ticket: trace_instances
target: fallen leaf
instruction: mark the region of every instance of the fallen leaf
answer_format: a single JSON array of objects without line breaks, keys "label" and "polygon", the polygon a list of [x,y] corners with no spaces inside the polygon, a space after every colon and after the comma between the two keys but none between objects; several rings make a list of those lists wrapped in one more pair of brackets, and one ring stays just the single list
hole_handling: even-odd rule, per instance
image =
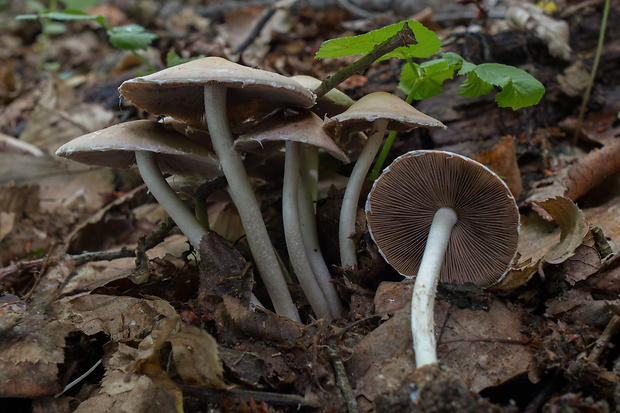
[{"label": "fallen leaf", "polygon": [[620,139],[615,139],[599,149],[596,149],[586,156],[578,161],[569,169],[567,178],[565,184],[567,188],[563,195],[572,200],[576,200],[593,188],[605,180],[604,179],[620,170]]},{"label": "fallen leaf", "polygon": [[475,153],[472,158],[486,166],[502,178],[510,190],[513,196],[517,198],[523,190],[521,179],[521,175],[517,161],[515,146],[515,139],[511,136],[505,136],[497,144],[487,151]]},{"label": "fallen leaf", "polygon": [[172,335],[168,340],[172,346],[172,354],[179,374],[186,383],[191,384],[225,387],[223,380],[223,366],[218,354],[218,346],[216,340],[206,331],[197,327],[182,325],[179,331]]},{"label": "fallen leaf", "polygon": [[581,244],[588,233],[589,229],[582,212],[570,199],[563,197],[555,197],[541,202],[535,201],[534,203],[548,212],[555,222],[559,225],[561,232],[559,242],[552,247],[543,257],[544,261],[551,264],[558,264],[563,262],[574,254],[575,249]]}]

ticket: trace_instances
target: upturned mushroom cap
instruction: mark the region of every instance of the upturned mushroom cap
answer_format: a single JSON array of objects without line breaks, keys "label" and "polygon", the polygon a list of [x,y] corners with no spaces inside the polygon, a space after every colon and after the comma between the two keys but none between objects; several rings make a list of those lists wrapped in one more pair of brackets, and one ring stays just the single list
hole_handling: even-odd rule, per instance
[{"label": "upturned mushroom cap", "polygon": [[124,169],[132,167],[136,162],[134,152],[139,151],[144,151],[156,153],[157,162],[162,172],[184,175],[192,175],[206,177],[213,177],[222,175],[217,157],[202,145],[178,133],[155,121],[143,120],[137,120],[116,125],[78,137],[60,147],[57,151],[56,155],[89,165],[103,166]]},{"label": "upturned mushroom cap", "polygon": [[[343,112],[344,111],[356,102],[343,92],[334,88],[318,99],[316,105],[312,110],[322,118],[325,116],[333,116]],[[290,77],[301,84],[311,90],[315,90],[322,82],[314,77],[305,75],[296,75]]]},{"label": "upturned mushroom cap", "polygon": [[439,208],[448,207],[457,212],[457,222],[452,231],[440,275],[440,281],[461,283],[472,282],[481,287],[493,285],[505,275],[516,255],[519,230],[519,215],[517,206],[511,192],[502,180],[486,167],[468,158],[448,152],[419,150],[407,153],[397,158],[375,182],[366,202],[366,213],[370,232],[381,253],[389,264],[404,276],[416,276],[422,258],[433,217]]},{"label": "upturned mushroom cap", "polygon": [[290,106],[308,108],[314,105],[314,95],[310,90],[291,79],[278,74],[237,64],[218,57],[206,57],[160,71],[146,76],[134,78],[123,83],[119,88],[120,94],[135,105],[158,116],[169,116],[193,126],[206,129],[205,112],[203,97],[203,86],[210,84],[226,85],[229,89],[227,95],[228,114],[233,133],[246,129],[246,124],[253,125],[259,122],[279,108]]},{"label": "upturned mushroom cap", "polygon": [[322,127],[323,122],[317,115],[310,111],[303,111],[296,113],[272,118],[260,124],[254,128],[239,136],[234,143],[234,147],[237,151],[244,152],[259,151],[267,147],[271,144],[275,144],[279,147],[283,145],[286,141],[292,141],[310,145],[324,149],[333,156],[343,162],[348,163],[349,158],[324,131]]},{"label": "upturned mushroom cap", "polygon": [[446,128],[441,122],[417,110],[395,95],[385,92],[373,92],[361,98],[345,111],[326,120],[323,127],[329,135],[335,138],[346,137],[353,133],[365,131],[371,128],[374,121],[384,119],[388,121],[387,130],[400,131],[407,131],[418,127],[435,128]]}]

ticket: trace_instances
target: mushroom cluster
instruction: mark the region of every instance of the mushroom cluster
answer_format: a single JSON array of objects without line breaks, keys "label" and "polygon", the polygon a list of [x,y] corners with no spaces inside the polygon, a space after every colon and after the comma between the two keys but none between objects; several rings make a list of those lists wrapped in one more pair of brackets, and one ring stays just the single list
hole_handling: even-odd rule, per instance
[{"label": "mushroom cluster", "polygon": [[412,300],[411,321],[417,367],[437,362],[433,317],[434,298],[438,281],[475,284],[480,287],[487,287],[496,283],[506,274],[516,256],[519,230],[519,212],[515,201],[506,184],[493,172],[481,164],[463,156],[448,152],[418,150],[402,155],[386,168],[375,182],[366,202],[366,213],[370,233],[385,260],[405,277],[416,277]]},{"label": "mushroom cluster", "polygon": [[[207,57],[124,82],[119,89],[121,95],[136,106],[158,117],[160,121],[132,121],[82,136],[62,146],[56,154],[87,164],[127,168],[136,164],[149,189],[197,250],[205,232],[191,212],[187,210],[163,177],[161,172],[196,175],[209,178],[220,175],[226,176],[230,196],[238,211],[255,264],[278,314],[300,321],[299,312],[293,302],[278,259],[266,229],[247,169],[253,162],[262,163],[284,150],[284,164],[282,197],[283,225],[290,263],[316,316],[330,320],[337,318],[344,309],[321,252],[316,231],[315,206],[317,200],[318,154],[322,150],[344,163],[349,161],[346,143],[354,134],[363,136],[366,144],[355,165],[345,193],[340,221],[340,245],[343,267],[356,265],[355,246],[351,238],[361,186],[387,130],[409,130],[416,127],[442,128],[441,122],[421,113],[395,96],[384,92],[372,93],[356,102],[335,88],[317,100],[312,91],[322,83],[318,80],[307,76],[286,77],[275,73],[247,67],[216,57]],[[367,141],[361,131],[371,131]]]}]

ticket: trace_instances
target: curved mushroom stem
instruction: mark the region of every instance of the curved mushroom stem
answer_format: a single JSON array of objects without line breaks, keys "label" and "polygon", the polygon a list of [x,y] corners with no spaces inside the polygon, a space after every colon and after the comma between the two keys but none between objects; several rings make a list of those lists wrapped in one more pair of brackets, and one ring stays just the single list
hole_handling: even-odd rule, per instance
[{"label": "curved mushroom stem", "polygon": [[[301,179],[298,186],[298,198],[299,220],[300,229],[307,256],[317,281],[329,306],[332,315],[335,319],[342,313],[343,307],[339,296],[333,283],[330,282],[331,275],[323,257],[320,247],[317,232],[314,205],[315,198],[312,194],[312,187],[316,185],[316,176],[317,171],[315,167],[310,167],[305,160],[302,164]],[[307,155],[313,154],[317,154],[316,148],[309,147],[305,149]]]},{"label": "curved mushroom stem", "polygon": [[441,268],[453,228],[457,221],[456,212],[451,208],[441,208],[436,213],[432,222],[423,256],[415,282],[412,299],[411,316],[411,323],[416,362],[416,368],[437,362],[436,347],[436,341],[434,333],[434,305],[436,290]]},{"label": "curved mushroom stem", "polygon": [[206,231],[191,212],[185,206],[172,189],[164,178],[158,166],[153,152],[142,151],[135,152],[135,157],[138,168],[143,180],[150,191],[159,203],[170,216],[179,228],[187,237],[192,246],[198,251],[200,248],[200,242]]},{"label": "curved mushroom stem", "polygon": [[282,204],[282,216],[287,248],[291,262],[301,286],[317,317],[326,318],[329,322],[333,317],[329,305],[318,283],[308,258],[302,236],[299,216],[298,193],[301,151],[299,142],[287,141],[285,145],[285,165]]},{"label": "curved mushroom stem", "polygon": [[233,147],[233,137],[228,122],[226,103],[226,87],[221,85],[205,85],[204,90],[205,114],[214,149],[220,161],[221,166],[229,186],[229,193],[240,215],[248,243],[256,264],[270,296],[277,314],[290,318],[296,321],[300,321],[298,311],[294,304],[282,273],[270,239],[268,234],[250,182],[241,160]]},{"label": "curved mushroom stem", "polygon": [[388,124],[388,120],[378,120],[373,123],[373,128],[369,137],[351,173],[343,198],[339,222],[339,244],[342,267],[355,267],[357,264],[356,247],[355,243],[351,237],[355,232],[355,227],[357,207],[362,187],[373,160],[380,147]]},{"label": "curved mushroom stem", "polygon": [[[146,151],[137,151],[135,157],[137,166],[144,182],[158,202],[170,216],[175,223],[186,237],[192,246],[198,251],[200,251],[200,244],[202,237],[206,235],[207,231],[198,220],[195,215],[188,210],[162,175],[158,165],[155,159],[154,153]],[[251,293],[250,300],[251,304],[264,308],[254,293]]]}]

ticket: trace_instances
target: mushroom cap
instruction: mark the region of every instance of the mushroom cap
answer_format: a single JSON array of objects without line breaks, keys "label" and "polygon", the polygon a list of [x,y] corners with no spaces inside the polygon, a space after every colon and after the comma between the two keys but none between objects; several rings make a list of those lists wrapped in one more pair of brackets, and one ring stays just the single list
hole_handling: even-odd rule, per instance
[{"label": "mushroom cap", "polygon": [[314,105],[315,96],[311,91],[294,80],[278,74],[237,64],[219,57],[206,57],[159,71],[149,75],[125,81],[119,88],[120,94],[135,105],[158,116],[171,116],[191,126],[206,129],[203,86],[213,84],[228,86],[227,100],[229,119],[233,132],[247,123],[252,125],[261,121],[279,108],[291,106],[309,108]]},{"label": "mushroom cap", "polygon": [[287,141],[293,141],[318,147],[324,149],[336,158],[343,162],[348,163],[349,159],[342,149],[325,133],[322,127],[323,122],[317,115],[309,110],[302,111],[272,118],[260,124],[254,128],[239,136],[234,143],[234,147],[237,151],[244,152],[253,152],[260,151],[270,146],[271,142],[279,147]]},{"label": "mushroom cap", "polygon": [[[356,102],[343,92],[335,88],[329,91],[323,96],[317,99],[316,107],[311,109],[321,117],[321,118],[325,116],[333,116],[343,112],[344,111]],[[309,89],[314,90],[321,85],[321,81],[311,76],[303,75],[296,75],[290,77]]]},{"label": "mushroom cap", "polygon": [[216,155],[200,144],[178,133],[155,121],[143,120],[137,120],[116,125],[81,136],[63,145],[56,151],[56,155],[89,165],[103,166],[124,169],[129,168],[136,164],[134,152],[139,151],[154,152],[159,166],[162,172],[184,175],[191,175],[205,177],[214,177],[222,175]]},{"label": "mushroom cap", "polygon": [[387,130],[406,131],[419,127],[436,128],[446,128],[441,122],[417,110],[395,95],[385,92],[373,92],[361,98],[345,111],[326,120],[324,126],[327,133],[334,138],[347,136],[353,133],[365,131],[371,128],[374,121],[383,119],[388,121]]},{"label": "mushroom cap", "polygon": [[487,287],[496,283],[506,274],[517,253],[520,217],[516,203],[508,187],[497,175],[483,165],[463,156],[449,152],[420,150],[406,153],[397,158],[381,175],[375,182],[366,202],[366,216],[371,235],[387,262],[404,276],[413,276],[417,274],[424,251],[431,224],[437,210],[447,206],[457,212],[457,222],[452,231],[440,273],[440,282],[472,283],[480,287]]}]

